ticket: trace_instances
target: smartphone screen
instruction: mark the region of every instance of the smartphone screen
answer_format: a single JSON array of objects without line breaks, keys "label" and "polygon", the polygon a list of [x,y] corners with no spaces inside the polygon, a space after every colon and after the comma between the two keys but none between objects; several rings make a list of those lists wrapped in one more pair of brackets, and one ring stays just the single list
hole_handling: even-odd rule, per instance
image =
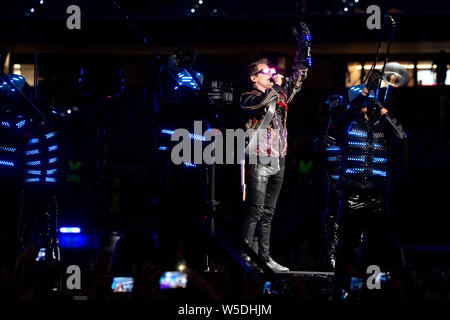
[{"label": "smartphone screen", "polygon": [[351,280],[350,285],[350,289],[351,291],[355,291],[362,290],[363,286],[363,280],[362,278],[352,277]]},{"label": "smartphone screen", "polygon": [[41,248],[39,252],[38,253],[37,258],[36,256],[36,261],[40,261],[45,259],[45,248]]},{"label": "smartphone screen", "polygon": [[133,277],[114,277],[112,283],[111,288],[113,292],[131,292],[133,288],[134,281]]},{"label": "smartphone screen", "polygon": [[160,288],[163,290],[167,289],[180,288],[186,288],[187,282],[187,274],[182,272],[174,271],[168,271],[170,272],[165,272],[160,278]]}]

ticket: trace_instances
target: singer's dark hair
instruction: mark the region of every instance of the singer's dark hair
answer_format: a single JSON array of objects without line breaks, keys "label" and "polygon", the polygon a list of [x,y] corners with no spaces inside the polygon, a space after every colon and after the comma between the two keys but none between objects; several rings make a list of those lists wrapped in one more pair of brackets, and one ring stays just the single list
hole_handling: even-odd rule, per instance
[{"label": "singer's dark hair", "polygon": [[251,76],[258,72],[258,65],[261,64],[269,64],[269,63],[268,59],[264,58],[263,58],[255,61],[248,65],[247,70],[247,75],[250,80],[250,78]]}]

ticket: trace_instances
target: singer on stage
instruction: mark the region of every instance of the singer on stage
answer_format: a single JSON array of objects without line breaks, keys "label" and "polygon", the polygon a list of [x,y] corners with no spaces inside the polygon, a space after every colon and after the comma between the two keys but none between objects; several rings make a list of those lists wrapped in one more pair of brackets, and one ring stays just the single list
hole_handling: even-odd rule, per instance
[{"label": "singer on stage", "polygon": [[[283,182],[287,147],[287,130],[286,125],[288,105],[299,91],[307,73],[307,69],[310,65],[310,42],[309,32],[306,25],[302,23],[300,33],[294,29],[294,34],[297,41],[297,48],[292,75],[287,82],[283,75],[278,74],[275,68],[271,67],[266,59],[260,59],[250,64],[247,69],[248,78],[252,86],[252,90],[241,95],[240,104],[246,120],[245,126],[247,130],[266,130],[253,147],[247,140],[246,151],[246,156],[256,155],[258,160],[256,164],[246,164],[246,183],[248,193],[246,215],[243,226],[242,237],[245,243],[251,247],[257,230],[259,254],[268,267],[275,272],[289,271],[287,267],[282,266],[273,260],[270,253],[270,240],[271,224],[280,190]],[[246,253],[242,251],[241,256],[250,267],[253,263]],[[270,158],[270,166],[266,165],[269,161],[261,161],[262,158]]]}]

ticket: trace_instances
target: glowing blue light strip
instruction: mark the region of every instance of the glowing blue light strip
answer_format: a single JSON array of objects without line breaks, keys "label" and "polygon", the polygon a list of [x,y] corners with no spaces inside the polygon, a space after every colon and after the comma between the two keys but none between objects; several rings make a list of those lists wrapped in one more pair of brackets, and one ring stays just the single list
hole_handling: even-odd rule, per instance
[{"label": "glowing blue light strip", "polygon": [[378,157],[374,157],[373,160],[374,163],[386,163],[387,159],[385,158]]},{"label": "glowing blue light strip", "polygon": [[34,138],[30,140],[29,143],[30,144],[34,144],[39,142],[39,139],[38,138]]},{"label": "glowing blue light strip", "polygon": [[49,133],[45,135],[47,139],[49,139],[55,136],[56,134],[56,132],[53,132]]},{"label": "glowing blue light strip", "polygon": [[16,122],[16,127],[19,128],[23,127],[25,125],[26,121],[24,120],[19,121],[17,124]]},{"label": "glowing blue light strip", "polygon": [[328,161],[338,161],[337,157],[328,157]]},{"label": "glowing blue light strip", "polygon": [[[191,139],[202,141],[206,141],[204,136],[190,133],[189,135]],[[168,134],[171,135],[175,132],[173,130],[163,129],[160,131],[164,134]]]},{"label": "glowing blue light strip", "polygon": [[51,178],[47,177],[46,176],[45,181],[48,182],[56,183],[56,179],[55,178]]},{"label": "glowing blue light strip", "polygon": [[330,146],[332,147],[328,147],[327,146],[326,151],[340,151],[340,147],[336,146]]},{"label": "glowing blue light strip", "polygon": [[41,175],[42,172],[39,170],[27,170],[27,174],[36,175]]},{"label": "glowing blue light strip", "polygon": [[39,160],[37,161],[35,161],[27,162],[26,165],[31,166],[41,165],[41,161]]},{"label": "glowing blue light strip", "polygon": [[79,233],[81,232],[81,228],[77,227],[62,227],[58,230],[62,233]]},{"label": "glowing blue light strip", "polygon": [[367,143],[363,142],[359,142],[349,141],[348,144],[354,146],[363,147],[367,146]]},{"label": "glowing blue light strip", "polygon": [[351,173],[349,174],[358,173],[362,173],[364,172],[364,168],[348,168],[350,169],[346,169],[346,173]]},{"label": "glowing blue light strip", "polygon": [[53,157],[55,158],[50,158],[49,160],[49,164],[53,163],[57,161],[57,157]]},{"label": "glowing blue light strip", "polygon": [[56,171],[57,173],[57,169],[49,169],[51,170],[47,170],[47,175],[51,175],[55,173]]},{"label": "glowing blue light strip", "polygon": [[374,146],[374,148],[378,149],[382,149],[385,147],[379,144],[375,143],[373,146]]},{"label": "glowing blue light strip", "polygon": [[363,162],[365,161],[365,157],[363,156],[359,156],[361,157],[348,157],[347,160],[352,161],[356,161]]},{"label": "glowing blue light strip", "polygon": [[25,182],[29,183],[34,182],[38,182],[41,180],[38,178],[28,178],[30,179],[26,179]]},{"label": "glowing blue light strip", "polygon": [[168,149],[168,147],[164,146],[160,146],[159,149],[161,151],[169,150]]},{"label": "glowing blue light strip", "polygon": [[367,133],[358,131],[349,131],[349,134],[355,136],[363,137],[367,137]]},{"label": "glowing blue light strip", "polygon": [[338,175],[331,175],[331,178],[334,180],[338,180],[340,176]]},{"label": "glowing blue light strip", "polygon": [[14,162],[8,161],[0,160],[0,165],[4,165],[13,167],[14,166]]},{"label": "glowing blue light strip", "polygon": [[1,122],[3,127],[5,127],[9,128],[10,126],[9,122],[1,121],[3,122]]},{"label": "glowing blue light strip", "polygon": [[37,149],[32,149],[34,150],[29,150],[25,152],[26,156],[32,155],[39,154],[39,150]]},{"label": "glowing blue light strip", "polygon": [[187,167],[195,167],[198,165],[190,163],[189,163],[185,163],[183,164]]},{"label": "glowing blue light strip", "polygon": [[49,152],[53,151],[58,149],[58,145],[53,145],[55,146],[51,146],[48,148]]},{"label": "glowing blue light strip", "polygon": [[386,177],[386,171],[378,170],[372,170],[372,174],[375,175],[377,175],[381,176]]},{"label": "glowing blue light strip", "polygon": [[6,147],[0,146],[0,150],[5,151],[11,152],[15,152],[16,150],[16,148],[10,147]]}]

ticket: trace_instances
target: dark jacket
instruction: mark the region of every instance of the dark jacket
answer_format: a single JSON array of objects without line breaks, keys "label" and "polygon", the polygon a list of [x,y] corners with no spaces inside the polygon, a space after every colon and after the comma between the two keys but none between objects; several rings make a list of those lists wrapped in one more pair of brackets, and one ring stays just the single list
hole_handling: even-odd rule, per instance
[{"label": "dark jacket", "polygon": [[255,88],[253,90],[243,93],[240,98],[240,103],[245,119],[245,129],[250,129],[257,130],[266,113],[269,102],[276,101],[276,112],[267,130],[267,134],[264,139],[259,139],[256,151],[259,156],[267,156],[284,158],[287,150],[287,130],[286,126],[288,105],[292,100],[297,92],[301,89],[302,82],[306,76],[305,69],[300,69],[296,63],[293,68],[294,71],[292,77],[284,79],[282,85],[274,84],[272,88],[267,89],[263,92]]},{"label": "dark jacket", "polygon": [[374,99],[365,97],[361,94],[351,102],[348,108],[337,122],[336,129],[338,133],[338,140],[341,147],[342,153],[340,172],[339,188],[352,189],[384,193],[388,192],[389,186],[389,159],[388,144],[392,142],[404,140],[406,135],[402,127],[397,121],[389,112],[383,115],[376,121],[370,119],[366,120],[360,112],[361,108],[366,104],[375,104]]}]

